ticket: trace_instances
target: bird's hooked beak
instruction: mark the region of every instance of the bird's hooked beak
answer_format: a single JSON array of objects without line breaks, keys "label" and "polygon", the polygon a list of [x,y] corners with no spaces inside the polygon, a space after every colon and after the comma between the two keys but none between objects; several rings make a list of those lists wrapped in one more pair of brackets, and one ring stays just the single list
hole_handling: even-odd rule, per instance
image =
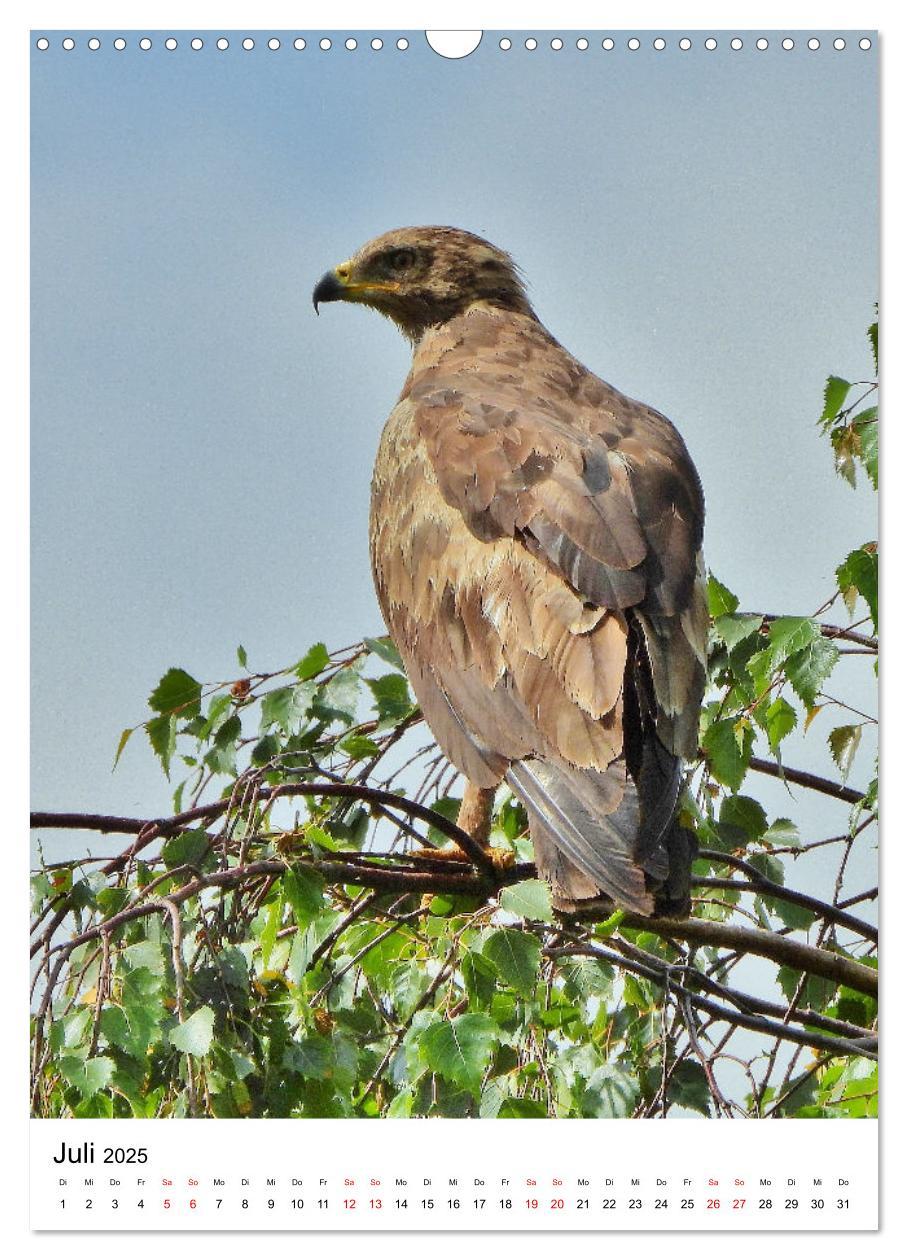
[{"label": "bird's hooked beak", "polygon": [[396,283],[376,281],[358,282],[353,279],[354,273],[352,261],[349,260],[327,271],[318,282],[312,294],[313,305],[318,314],[319,304],[336,301],[357,301],[368,302],[370,294],[378,292],[396,292],[399,287]]}]

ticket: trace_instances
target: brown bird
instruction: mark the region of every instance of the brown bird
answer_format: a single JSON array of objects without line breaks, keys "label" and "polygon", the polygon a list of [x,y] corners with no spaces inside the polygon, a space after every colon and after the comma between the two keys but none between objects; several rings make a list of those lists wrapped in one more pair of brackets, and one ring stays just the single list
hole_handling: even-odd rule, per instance
[{"label": "brown bird", "polygon": [[383,431],[373,474],[370,534],[372,565],[379,602],[426,720],[445,755],[469,780],[459,822],[485,843],[495,789],[504,779],[526,807],[538,867],[562,908],[601,894],[639,913],[687,914],[694,837],[676,821],[682,762],[695,756],[705,673],[707,619],[701,553],[704,510],[700,480],[679,433],[664,416],[615,390],[579,363],[538,321],[510,255],[469,232],[449,227],[419,227],[386,232],[322,277],[313,294],[314,305],[340,300],[368,305],[392,319],[413,344],[413,365]]}]

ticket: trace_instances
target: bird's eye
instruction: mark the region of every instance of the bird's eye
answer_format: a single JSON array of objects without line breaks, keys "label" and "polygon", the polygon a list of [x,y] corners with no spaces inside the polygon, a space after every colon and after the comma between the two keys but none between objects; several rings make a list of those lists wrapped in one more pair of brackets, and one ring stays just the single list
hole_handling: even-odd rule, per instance
[{"label": "bird's eye", "polygon": [[412,267],[415,261],[415,254],[413,250],[407,249],[400,249],[392,252],[389,259],[391,267],[395,271],[404,271]]}]

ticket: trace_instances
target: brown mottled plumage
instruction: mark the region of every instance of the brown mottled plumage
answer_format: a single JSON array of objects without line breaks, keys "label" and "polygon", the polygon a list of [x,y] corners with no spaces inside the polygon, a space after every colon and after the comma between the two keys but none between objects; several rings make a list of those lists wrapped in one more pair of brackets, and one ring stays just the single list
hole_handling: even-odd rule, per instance
[{"label": "brown mottled plumage", "polygon": [[313,300],[362,302],[391,317],[414,344],[413,365],[381,437],[372,487],[371,555],[379,602],[425,717],[446,756],[480,792],[506,781],[526,805],[538,865],[563,905],[604,893],[621,905],[646,913],[686,913],[694,841],[675,821],[682,759],[694,757],[704,680],[707,624],[701,561],[703,502],[699,479],[681,438],[667,419],[601,381],[568,353],[537,320],[511,258],[479,237],[451,227],[398,229],[374,240],[319,281]]}]

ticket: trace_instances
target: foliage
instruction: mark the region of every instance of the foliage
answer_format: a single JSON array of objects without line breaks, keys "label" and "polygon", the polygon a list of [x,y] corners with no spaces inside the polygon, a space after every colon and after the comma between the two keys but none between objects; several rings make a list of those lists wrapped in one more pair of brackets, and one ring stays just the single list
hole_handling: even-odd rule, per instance
[{"label": "foliage", "polygon": [[[150,717],[121,735],[116,760],[141,728],[172,784],[174,817],[155,821],[36,815],[34,823],[131,835],[119,857],[41,864],[33,879],[35,979],[33,1110],[40,1116],[474,1116],[507,1118],[660,1116],[672,1113],[850,1117],[876,1114],[874,928],[857,916],[875,889],[840,904],[845,867],[856,847],[870,842],[877,785],[848,786],[858,748],[875,734],[875,723],[833,693],[844,654],[876,659],[877,544],[867,541],[842,559],[828,601],[811,615],[749,612],[717,577],[709,576],[710,686],[702,716],[701,755],[684,796],[683,816],[699,837],[693,918],[688,924],[637,919],[601,902],[583,920],[554,913],[547,886],[535,877],[524,810],[506,790],[497,797],[493,821],[494,859],[455,849],[459,780],[428,739],[392,642],[378,637],[335,653],[319,642],[285,670],[253,671],[243,646],[237,650],[239,677],[209,685],[174,666],[149,695]],[[836,469],[853,487],[858,464],[877,483],[875,383],[828,378],[820,423],[833,448]],[[803,838],[790,818],[769,816],[754,784],[760,772],[785,777],[793,792],[819,790],[846,803],[842,836]],[[782,754],[809,733],[820,712],[838,715],[824,739],[831,778],[787,769]],[[841,855],[824,896],[800,888],[796,864],[808,851],[836,845]],[[745,993],[735,986],[735,968],[758,955],[765,961],[766,983]]]}]

